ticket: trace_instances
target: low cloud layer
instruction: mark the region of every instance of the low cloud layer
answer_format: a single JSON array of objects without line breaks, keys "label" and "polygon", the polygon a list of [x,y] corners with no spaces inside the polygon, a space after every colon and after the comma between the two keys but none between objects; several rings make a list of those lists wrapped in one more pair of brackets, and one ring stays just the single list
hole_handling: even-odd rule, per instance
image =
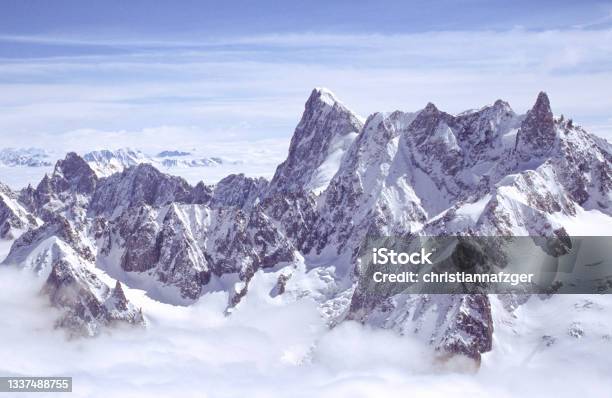
[{"label": "low cloud layer", "polygon": [[506,397],[529,396],[551,397],[600,396],[612,387],[612,383],[606,373],[610,366],[611,344],[601,339],[583,341],[568,340],[549,352],[527,337],[536,320],[527,318],[523,326],[500,325],[494,352],[485,356],[481,370],[473,372],[469,362],[459,359],[442,362],[421,342],[387,331],[367,329],[357,323],[347,323],[330,330],[323,324],[313,303],[306,299],[290,304],[283,304],[262,296],[248,297],[230,317],[222,315],[227,299],[224,293],[210,293],[192,307],[174,307],[154,302],[143,296],[135,298],[149,316],[147,330],[113,330],[94,339],[67,340],[62,332],[51,328],[58,311],[48,307],[45,299],[37,294],[40,282],[26,273],[3,268],[0,272],[0,338],[1,374],[38,376],[49,375],[72,376],[74,380],[74,397],[142,397],[179,395],[185,397],[287,396],[298,397],[401,397],[407,394],[423,397]]}]

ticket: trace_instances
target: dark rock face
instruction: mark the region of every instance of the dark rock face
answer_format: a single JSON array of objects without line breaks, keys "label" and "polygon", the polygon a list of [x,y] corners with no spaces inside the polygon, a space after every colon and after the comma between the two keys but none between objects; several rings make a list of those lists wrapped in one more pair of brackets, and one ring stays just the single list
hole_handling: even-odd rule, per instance
[{"label": "dark rock face", "polygon": [[474,112],[470,112],[456,116],[457,130],[457,139],[458,145],[463,149],[463,160],[466,164],[471,165],[484,161],[495,160],[501,159],[503,154],[502,147],[503,147],[502,136],[499,131],[504,131],[509,127],[516,127],[520,119],[511,108],[509,104],[501,100],[497,100],[492,106],[488,106]]},{"label": "dark rock face", "polygon": [[300,249],[306,247],[307,240],[313,232],[318,220],[318,214],[315,199],[312,194],[301,191],[266,197],[261,204],[260,209],[271,218],[277,221],[282,230],[283,234],[293,242],[294,246]]},{"label": "dark rock face", "polygon": [[24,230],[38,226],[38,220],[26,210],[26,208],[20,204],[17,194],[12,191],[9,187],[0,182],[0,239],[6,239],[8,240],[16,238],[15,234],[16,230]]},{"label": "dark rock face", "polygon": [[160,172],[152,166],[147,164],[140,165],[128,168],[121,173],[114,174],[105,179],[101,180],[100,185],[94,194],[89,209],[93,214],[110,216],[119,209],[123,209],[142,204],[153,206],[160,206],[175,202],[188,202],[191,191],[189,184],[183,178],[166,175]]},{"label": "dark rock face", "polygon": [[268,268],[284,262],[289,263],[295,259],[295,247],[278,231],[273,222],[260,208],[256,208],[251,213],[247,226],[249,233],[249,239],[255,255],[254,270],[258,268]]},{"label": "dark rock face", "polygon": [[610,196],[612,189],[612,150],[610,144],[604,140],[589,134],[580,127],[571,125],[571,122],[563,120],[556,121],[557,130],[561,132],[558,147],[560,155],[550,159],[551,167],[554,167],[561,183],[570,199],[587,210],[596,209],[608,215],[612,214],[612,204]]},{"label": "dark rock face", "polygon": [[157,281],[163,285],[177,287],[185,299],[195,300],[199,295],[203,286],[209,281],[211,273],[204,254],[199,247],[189,225],[185,224],[177,205],[171,205],[167,210],[163,219],[159,220],[160,213],[148,205],[141,205],[127,210],[119,217],[101,226],[98,236],[99,248],[99,257],[109,256],[114,250],[120,254],[120,266],[126,272],[148,273],[153,281]]},{"label": "dark rock face", "polygon": [[120,282],[116,281],[115,287],[111,294],[111,298],[113,302],[115,308],[119,311],[127,311],[129,303],[126,297]]},{"label": "dark rock face", "polygon": [[479,294],[466,295],[434,294],[411,295],[399,294],[380,301],[374,300],[363,295],[353,296],[350,311],[346,318],[388,329],[392,329],[402,334],[414,334],[429,342],[441,355],[464,355],[479,362],[482,354],[492,349],[493,325],[490,303],[487,295]]},{"label": "dark rock face", "polygon": [[[481,353],[487,352],[492,349],[493,332],[494,329],[489,298],[485,295],[479,294],[461,296],[459,303],[461,310],[457,312],[451,323],[447,327],[444,337],[439,347],[446,352],[457,354],[461,354],[480,362]],[[469,336],[467,342],[459,336]]]},{"label": "dark rock face", "polygon": [[183,224],[180,213],[176,205],[171,205],[163,221],[163,226],[156,240],[159,251],[158,266],[156,270],[160,282],[167,284],[178,286],[183,296],[194,300],[198,298],[204,285],[208,283],[211,275],[211,271],[202,250],[198,245],[196,238],[191,235],[188,227]]},{"label": "dark rock face", "polygon": [[84,160],[75,153],[71,152],[67,154],[65,159],[58,161],[55,168],[54,175],[62,178],[57,178],[53,180],[56,187],[56,192],[71,189],[77,193],[83,194],[85,195],[92,194],[96,186],[97,178],[95,174]]},{"label": "dark rock face", "polygon": [[217,216],[225,222],[214,225],[210,233],[208,240],[215,249],[208,256],[213,266],[213,271],[215,275],[220,276],[226,273],[234,273],[239,272],[241,279],[250,279],[256,268],[254,264],[255,258],[247,255],[251,250],[249,244],[247,227],[248,219],[244,212],[238,209],[224,209],[217,212]]},{"label": "dark rock face", "polygon": [[213,193],[213,189],[209,186],[203,183],[204,182],[200,182],[190,191],[188,202],[194,204],[209,204],[212,199]]},{"label": "dark rock face", "polygon": [[[446,175],[456,175],[463,165],[463,158],[460,147],[458,145],[454,130],[457,130],[453,119],[448,115],[442,112],[436,110],[424,115],[422,111],[412,124],[412,130],[416,133],[410,149],[414,153],[421,153],[430,155],[416,161],[416,163],[425,170],[433,170],[434,167],[439,165],[442,172]],[[423,127],[418,126],[422,123]]]},{"label": "dark rock face", "polygon": [[63,311],[63,315],[57,322],[57,326],[67,329],[72,336],[96,336],[102,327],[107,327],[119,323],[125,323],[131,325],[145,326],[145,321],[141,310],[135,309],[131,303],[127,300],[119,282],[113,291],[97,277],[81,264],[74,264],[65,259],[61,259],[54,262],[49,276],[42,289],[42,293],[49,296],[51,304]]},{"label": "dark rock face", "polygon": [[525,161],[546,155],[553,149],[557,137],[553,115],[548,97],[545,92],[541,92],[538,97],[533,107],[527,114],[517,135],[516,146],[516,151],[520,160]]},{"label": "dark rock face", "polygon": [[406,157],[408,161],[406,166],[412,166],[431,176],[434,183],[445,194],[453,198],[460,196],[462,191],[466,188],[458,178],[452,178],[465,168],[466,164],[464,162],[465,154],[457,138],[458,131],[466,131],[461,129],[456,118],[437,109],[433,104],[429,103],[417,116],[400,139],[399,149]]},{"label": "dark rock face", "polygon": [[208,242],[213,245],[207,251],[207,256],[215,274],[220,275],[227,273],[239,273],[241,279],[248,281],[258,269],[270,267],[282,262],[292,262],[295,258],[295,247],[279,232],[271,219],[261,211],[260,207],[255,207],[248,215],[239,210],[222,211],[216,214],[225,220],[220,225],[216,226],[208,232]]},{"label": "dark rock face", "polygon": [[125,251],[121,259],[121,267],[126,271],[144,272],[153,268],[159,259],[160,255],[160,243],[157,238],[161,228],[156,221],[157,214],[147,204],[141,206],[132,208],[133,212],[124,212],[114,225],[117,227],[119,234],[125,241],[124,246]]},{"label": "dark rock face", "polygon": [[224,178],[216,184],[211,202],[211,206],[216,207],[227,207],[250,208],[264,193],[268,183],[264,178],[251,178],[247,177],[243,174],[233,174]]},{"label": "dark rock face", "polygon": [[[194,236],[190,225],[186,224],[183,218],[183,212],[175,205],[169,206],[164,216],[160,221],[160,212],[147,205],[127,209],[121,216],[101,225],[98,235],[99,248],[99,256],[106,257],[116,250],[120,255],[120,264],[122,269],[128,272],[149,273],[153,281],[157,281],[163,285],[177,287],[184,298],[194,300],[198,297],[203,286],[209,281],[211,272],[206,259],[196,240],[199,236]],[[184,205],[190,207],[199,205]]]},{"label": "dark rock face", "polygon": [[33,203],[38,210],[42,211],[43,206],[48,203],[53,199],[58,199],[64,202],[68,201],[68,194],[73,195],[79,194],[85,196],[93,194],[98,182],[97,176],[85,161],[76,154],[71,152],[67,154],[66,158],[57,162],[51,177],[46,175],[41,181],[34,192],[25,194],[33,197]]},{"label": "dark rock face", "polygon": [[229,273],[238,273],[241,279],[248,281],[256,270],[295,260],[295,248],[277,229],[272,220],[257,206],[247,213],[235,207],[216,209],[204,205],[182,204],[175,203],[158,209],[145,205],[130,208],[109,222],[98,222],[97,240],[99,247],[99,256],[108,257],[114,252],[121,257],[121,268],[128,272],[146,273],[162,286],[173,286],[178,288],[183,299],[190,301],[195,301],[213,274],[219,276]]},{"label": "dark rock face", "polygon": [[292,192],[302,190],[309,186],[317,170],[330,155],[330,147],[334,141],[338,141],[352,133],[357,133],[361,131],[363,125],[356,115],[335,99],[331,93],[322,89],[314,89],[305,105],[305,110],[292,138],[289,150],[289,154],[286,161],[279,165],[269,187],[269,193],[273,195],[280,192]]},{"label": "dark rock face", "polygon": [[276,284],[270,293],[270,297],[275,297],[284,294],[286,287],[287,283],[291,277],[292,274],[281,274],[278,278]]}]

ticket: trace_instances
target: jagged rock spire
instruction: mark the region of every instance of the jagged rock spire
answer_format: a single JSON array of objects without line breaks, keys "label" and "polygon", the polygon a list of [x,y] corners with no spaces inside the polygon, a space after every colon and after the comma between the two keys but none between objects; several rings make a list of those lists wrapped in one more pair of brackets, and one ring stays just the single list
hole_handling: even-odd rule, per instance
[{"label": "jagged rock spire", "polygon": [[63,177],[70,187],[79,193],[91,194],[95,188],[97,177],[86,161],[74,152],[69,152],[64,159],[57,162],[53,173],[54,177]]},{"label": "jagged rock spire", "polygon": [[426,106],[419,112],[414,120],[411,124],[411,129],[418,132],[418,135],[422,135],[421,140],[425,139],[432,134],[440,122],[451,123],[452,116],[439,110],[432,102],[428,102]]},{"label": "jagged rock spire", "polygon": [[432,102],[428,102],[424,109],[423,109],[422,113],[427,114],[431,114],[437,112],[438,112],[438,108]]},{"label": "jagged rock spire", "polygon": [[36,190],[26,194],[23,198],[28,206],[41,210],[44,205],[60,195],[64,193],[69,196],[75,194],[87,196],[91,195],[95,191],[98,181],[97,177],[93,171],[85,161],[75,153],[69,152],[63,160],[59,160],[56,164],[53,173],[49,176],[47,173],[37,186]]},{"label": "jagged rock spire", "polygon": [[532,158],[538,158],[548,153],[552,148],[556,139],[556,133],[553,115],[550,105],[549,98],[545,92],[540,92],[534,105],[531,110],[527,113],[525,118],[517,135],[516,145],[515,150],[520,160],[527,161]]},{"label": "jagged rock spire", "polygon": [[128,301],[123,290],[121,283],[117,280],[114,288],[112,292],[112,296],[114,300],[114,304],[116,309],[123,310],[127,310],[127,307]]}]

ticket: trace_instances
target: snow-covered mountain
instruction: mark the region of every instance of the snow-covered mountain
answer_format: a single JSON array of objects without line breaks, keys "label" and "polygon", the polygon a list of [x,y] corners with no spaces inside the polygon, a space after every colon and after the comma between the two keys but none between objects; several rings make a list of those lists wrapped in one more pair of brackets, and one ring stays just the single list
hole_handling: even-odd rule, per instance
[{"label": "snow-covered mountain", "polygon": [[[82,157],[87,161],[95,172],[100,176],[106,176],[123,170],[128,167],[143,163],[151,164],[157,167],[166,169],[186,167],[212,167],[224,165],[233,165],[240,164],[240,162],[219,157],[204,157],[189,152],[174,150],[164,150],[155,155],[149,155],[140,150],[125,148],[114,150],[102,149],[85,153]],[[52,166],[57,158],[65,156],[65,154],[38,148],[5,148],[0,150],[0,167],[43,167]]]},{"label": "snow-covered mountain", "polygon": [[[238,174],[228,176],[212,187],[202,183],[192,186],[181,178],[162,173],[138,151],[100,151],[83,157],[70,152],[38,186],[8,195],[0,225],[10,219],[33,220],[20,226],[30,230],[16,239],[4,264],[33,269],[47,279],[45,292],[55,292],[60,284],[57,274],[70,275],[70,287],[79,294],[51,303],[67,312],[70,322],[61,322],[88,334],[116,321],[140,325],[145,319],[122,295],[120,284],[113,291],[109,286],[113,279],[130,288],[144,289],[155,300],[187,306],[209,291],[229,291],[226,310],[229,314],[251,290],[294,301],[306,296],[317,301],[322,315],[331,326],[351,319],[379,328],[415,335],[444,355],[461,354],[479,361],[482,353],[491,350],[499,300],[506,300],[502,310],[513,316],[520,301],[483,295],[418,295],[398,294],[382,299],[369,296],[360,282],[356,256],[366,236],[445,235],[522,235],[559,236],[592,234],[612,235],[612,153],[610,144],[562,117],[554,117],[547,95],[540,93],[531,111],[519,116],[503,100],[477,110],[451,116],[430,104],[415,112],[375,113],[363,121],[325,89],[315,89],[306,103],[305,110],[292,139],[288,155],[270,182]],[[189,158],[188,153],[160,153],[157,159]],[[262,274],[274,280],[273,286],[261,285]]]},{"label": "snow-covered mountain", "polygon": [[225,164],[237,164],[237,161],[226,160],[219,157],[199,157],[187,152],[172,150],[166,150],[161,152],[155,156],[148,155],[139,150],[134,150],[126,148],[115,150],[99,150],[86,153],[83,157],[98,176],[108,176],[115,173],[120,172],[129,167],[141,164],[150,164],[161,169],[168,169],[186,167],[213,167]]},{"label": "snow-covered mountain", "polygon": [[287,160],[279,165],[269,187],[271,194],[279,192],[301,189],[318,193],[325,189],[338,169],[344,154],[363,127],[362,119],[337,100],[329,90],[317,88],[313,90],[306,104],[304,113],[292,137]]},{"label": "snow-covered mountain", "polygon": [[17,194],[8,187],[0,182],[0,239],[11,240],[17,238],[20,234],[29,229],[43,223],[27,211],[20,202]]},{"label": "snow-covered mountain", "polygon": [[0,150],[0,166],[11,167],[16,167],[20,166],[33,167],[52,166],[54,158],[48,152],[39,148],[5,148]]}]

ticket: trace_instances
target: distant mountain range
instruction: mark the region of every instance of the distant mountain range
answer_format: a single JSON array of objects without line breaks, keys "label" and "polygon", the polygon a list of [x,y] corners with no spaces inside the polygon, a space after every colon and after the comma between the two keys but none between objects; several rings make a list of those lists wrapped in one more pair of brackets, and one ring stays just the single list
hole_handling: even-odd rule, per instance
[{"label": "distant mountain range", "polygon": [[[144,326],[147,317],[126,300],[121,285],[146,290],[154,300],[189,306],[212,286],[229,291],[228,314],[253,288],[257,275],[275,275],[276,282],[269,295],[315,299],[330,326],[349,320],[417,336],[443,354],[462,354],[479,362],[481,353],[492,350],[494,317],[489,295],[397,295],[383,300],[368,295],[360,283],[356,256],[366,236],[448,235],[563,236],[587,232],[612,235],[612,148],[608,142],[585,131],[570,119],[554,116],[546,93],[540,93],[531,110],[518,116],[504,100],[454,117],[430,103],[417,112],[374,113],[364,120],[324,89],[314,89],[291,141],[287,159],[279,165],[271,181],[232,174],[211,187],[202,183],[192,186],[181,178],[162,173],[155,167],[162,165],[193,167],[209,166],[220,161],[189,158],[190,154],[172,151],[149,157],[136,150],[98,151],[80,156],[71,152],[36,186],[15,193],[2,185],[0,200],[0,230],[6,239],[15,239],[4,265],[36,270],[46,281],[44,290],[53,305],[66,311],[57,324],[77,334],[91,335],[119,321]],[[501,296],[509,304],[503,309],[516,318],[520,302]],[[117,281],[113,288],[98,276],[102,270]]]},{"label": "distant mountain range", "polygon": [[[122,148],[115,150],[98,150],[86,153],[82,156],[99,176],[107,176],[123,170],[128,167],[145,163],[164,169],[187,167],[213,167],[223,165],[233,165],[240,164],[240,162],[216,157],[200,157],[189,152],[174,150],[165,150],[153,156],[148,155],[141,151],[127,148]],[[52,166],[58,156],[65,156],[38,148],[5,148],[0,151],[0,167],[47,167]]]},{"label": "distant mountain range", "polygon": [[239,162],[220,158],[221,157],[201,157],[195,156],[188,152],[172,150],[163,151],[155,156],[149,156],[139,150],[126,149],[110,150],[100,150],[89,152],[83,155],[83,158],[99,176],[107,176],[122,171],[126,168],[140,164],[150,164],[159,168],[194,167],[213,167],[225,164],[239,164]]},{"label": "distant mountain range", "polygon": [[0,166],[13,167],[23,166],[32,167],[52,166],[54,159],[52,159],[46,151],[38,148],[5,148],[0,150]]}]

